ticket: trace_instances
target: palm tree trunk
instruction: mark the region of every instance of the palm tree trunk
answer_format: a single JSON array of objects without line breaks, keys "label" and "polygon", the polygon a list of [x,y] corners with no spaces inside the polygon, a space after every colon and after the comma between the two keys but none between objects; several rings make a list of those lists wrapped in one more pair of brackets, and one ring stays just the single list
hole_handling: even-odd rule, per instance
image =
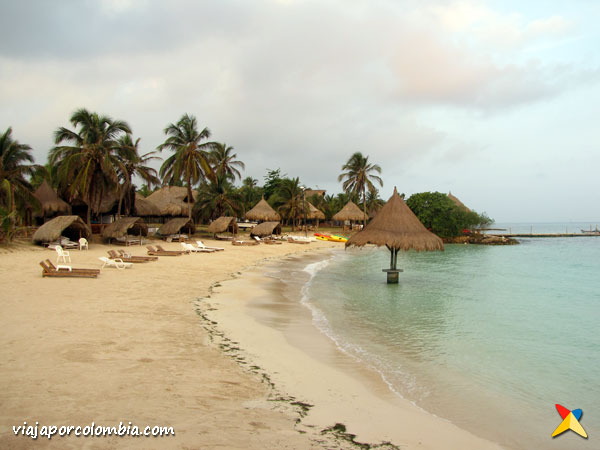
[{"label": "palm tree trunk", "polygon": [[188,195],[187,199],[188,203],[188,218],[191,219],[192,215],[192,203],[191,198],[192,200],[192,194],[191,183],[190,179],[188,179],[187,186]]},{"label": "palm tree trunk", "polygon": [[121,216],[121,211],[124,194],[124,185],[123,187],[119,186],[119,199],[118,204],[117,213],[116,215],[118,220]]},{"label": "palm tree trunk", "polygon": [[364,215],[363,220],[363,230],[366,225],[366,221],[367,217],[366,212],[366,194],[365,185],[363,185],[363,211]]}]

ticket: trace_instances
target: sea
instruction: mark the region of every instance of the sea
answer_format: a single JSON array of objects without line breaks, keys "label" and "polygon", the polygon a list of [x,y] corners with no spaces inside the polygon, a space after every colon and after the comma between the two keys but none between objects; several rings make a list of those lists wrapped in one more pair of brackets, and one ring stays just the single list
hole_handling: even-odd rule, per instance
[{"label": "sea", "polygon": [[[600,449],[600,236],[566,238],[520,238],[520,245],[508,246],[446,245],[443,252],[399,253],[398,267],[403,269],[398,285],[388,285],[382,269],[389,267],[389,253],[385,248],[339,249],[323,260],[308,263],[301,269],[304,275],[300,301],[311,311],[314,325],[344,352],[378,372],[391,391],[415,403],[418,407],[454,423],[460,427],[512,449]],[[577,232],[595,227],[596,221],[581,223],[527,224],[493,224],[494,228],[510,229],[514,232],[552,233]],[[580,422],[590,437],[584,439],[570,431],[552,439],[551,434],[562,421],[554,404],[584,411]]]}]

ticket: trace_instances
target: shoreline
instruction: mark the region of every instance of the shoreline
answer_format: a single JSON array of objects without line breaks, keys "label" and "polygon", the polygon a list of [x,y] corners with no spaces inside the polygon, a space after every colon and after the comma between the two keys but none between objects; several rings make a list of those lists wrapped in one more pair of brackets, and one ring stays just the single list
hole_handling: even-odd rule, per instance
[{"label": "shoreline", "polygon": [[[285,286],[264,272],[280,269],[280,266],[245,271],[239,278],[222,283],[211,297],[200,302],[206,320],[213,322],[215,331],[234,343],[236,355],[251,367],[260,368],[274,388],[309,406],[296,427],[305,432],[312,430],[327,430],[339,425],[359,442],[373,445],[392,444],[392,448],[431,448],[462,449],[466,448],[501,449],[499,445],[476,436],[444,419],[428,413],[410,401],[393,393],[380,374],[344,352],[313,323],[312,312],[299,300],[300,290]],[[293,264],[288,273],[297,275],[308,261],[322,261],[313,255],[289,257],[284,270]]]}]

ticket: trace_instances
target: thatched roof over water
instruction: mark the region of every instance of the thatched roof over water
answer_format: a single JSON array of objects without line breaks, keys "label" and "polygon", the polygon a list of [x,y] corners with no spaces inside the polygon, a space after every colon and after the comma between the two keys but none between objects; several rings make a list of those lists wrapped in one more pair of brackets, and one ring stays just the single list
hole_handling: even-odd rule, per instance
[{"label": "thatched roof over water", "polygon": [[129,234],[137,236],[141,235],[146,237],[148,234],[148,227],[140,217],[123,217],[105,227],[102,232],[102,237],[105,239],[116,239],[121,238]]},{"label": "thatched roof over water", "polygon": [[[187,201],[188,199],[188,192],[186,187],[172,186],[166,186],[150,194],[146,199],[146,200],[154,204],[159,210],[161,216],[187,216],[189,206]],[[192,189],[192,198],[190,199],[192,206],[198,193]]]},{"label": "thatched roof over water", "polygon": [[160,208],[146,198],[136,192],[135,197],[135,215],[146,217],[147,216],[161,216]]},{"label": "thatched roof over water", "polygon": [[347,220],[354,221],[361,221],[368,218],[354,202],[350,201],[343,208],[331,218],[336,221],[343,221]]},{"label": "thatched roof over water", "polygon": [[34,191],[33,196],[40,202],[42,217],[50,216],[59,213],[67,214],[71,212],[71,208],[70,205],[60,198],[54,190],[49,185],[45,179],[40,186]]},{"label": "thatched roof over water", "polygon": [[184,218],[173,218],[159,228],[158,233],[163,236],[169,236],[167,235],[177,234],[181,232],[189,234],[194,234],[196,229],[194,223],[192,219]]},{"label": "thatched roof over water", "polygon": [[449,199],[453,201],[458,207],[467,211],[467,212],[471,212],[471,210],[465,205],[455,196],[449,192],[447,195]]},{"label": "thatched roof over water", "polygon": [[52,242],[60,238],[61,235],[65,235],[73,239],[79,239],[79,237],[89,238],[91,234],[91,230],[90,229],[79,216],[68,215],[70,216],[59,216],[47,222],[36,231],[32,239],[35,244]]},{"label": "thatched roof over water", "polygon": [[220,233],[228,231],[236,235],[238,231],[237,219],[233,217],[223,216],[216,219],[209,225],[208,230],[211,233]]},{"label": "thatched roof over water", "polygon": [[263,197],[252,209],[245,214],[245,218],[250,220],[269,221],[277,221],[282,220],[280,216],[267,202]]},{"label": "thatched roof over water", "polygon": [[254,227],[251,231],[250,235],[253,236],[263,237],[270,236],[274,234],[281,234],[281,225],[279,222],[272,221],[268,222],[264,222]]},{"label": "thatched roof over water", "polygon": [[370,244],[403,250],[415,249],[416,251],[435,250],[443,250],[443,244],[440,238],[426,229],[398,194],[396,188],[392,196],[367,226],[361,231],[350,238],[345,246],[362,246]]}]

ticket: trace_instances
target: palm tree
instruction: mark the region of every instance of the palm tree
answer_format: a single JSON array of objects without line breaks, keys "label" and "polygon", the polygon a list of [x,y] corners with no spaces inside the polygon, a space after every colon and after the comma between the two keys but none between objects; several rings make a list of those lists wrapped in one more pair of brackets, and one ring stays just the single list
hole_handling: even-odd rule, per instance
[{"label": "palm tree", "polygon": [[136,139],[134,143],[131,134],[126,134],[119,139],[119,144],[123,150],[121,163],[123,172],[119,173],[122,183],[119,187],[119,201],[117,214],[121,214],[121,206],[124,198],[127,198],[126,207],[127,214],[131,214],[131,209],[135,200],[135,188],[132,182],[133,176],[136,175],[143,179],[149,188],[153,185],[158,185],[161,183],[156,170],[146,165],[150,160],[161,159],[152,155],[156,152],[149,152],[143,155],[139,155],[139,146],[140,138]]},{"label": "palm tree", "polygon": [[232,153],[234,148],[223,143],[215,143],[210,155],[210,160],[213,170],[219,175],[224,175],[229,179],[233,181],[237,178],[241,179],[241,174],[238,168],[245,170],[245,165],[242,161],[236,160],[238,154]]},{"label": "palm tree", "polygon": [[365,214],[365,219],[363,219],[363,225],[366,225],[366,190],[376,189],[372,181],[378,182],[383,187],[383,180],[378,176],[373,174],[374,172],[381,173],[381,167],[376,164],[372,164],[368,162],[368,156],[364,156],[359,152],[355,152],[342,167],[343,172],[338,176],[338,181],[343,183],[343,189],[349,193],[353,193],[362,194],[363,210]]},{"label": "palm tree", "polygon": [[34,159],[31,153],[31,147],[25,144],[21,144],[12,138],[12,128],[9,127],[0,137],[0,198],[4,207],[3,222],[10,225],[11,231],[14,227],[17,214],[17,202],[24,205],[33,200],[31,193],[32,187],[26,177],[32,175],[37,166],[29,163],[33,163]]},{"label": "palm tree", "polygon": [[201,184],[198,193],[194,210],[196,217],[205,220],[215,219],[224,215],[236,217],[239,216],[242,209],[241,201],[241,197],[238,191],[224,174],[220,174],[215,178]]},{"label": "palm tree", "polygon": [[[201,143],[202,140],[207,139],[212,135],[207,127],[198,133],[196,117],[184,114],[176,124],[169,124],[163,131],[168,137],[164,143],[158,146],[159,152],[165,149],[172,150],[174,154],[167,158],[160,169],[160,176],[169,184],[181,180],[187,185],[188,199],[193,199],[192,186],[207,178],[216,181],[215,173],[209,163],[209,151],[214,147],[214,143],[210,142]],[[188,217],[191,218],[193,202],[189,201]]]},{"label": "palm tree", "polygon": [[[124,171],[122,164],[123,156],[128,150],[121,147],[118,139],[124,134],[131,133],[131,129],[125,121],[114,120],[109,117],[90,112],[83,108],[78,110],[71,116],[70,121],[77,131],[73,131],[63,127],[59,128],[55,133],[55,147],[51,149],[48,162],[58,166],[57,173],[59,187],[68,192],[70,199],[80,197],[87,203],[87,223],[91,224],[91,213],[100,209],[102,198],[105,194],[116,188],[118,181],[118,174]],[[69,145],[58,145],[66,142]]]},{"label": "palm tree", "polygon": [[278,190],[274,195],[273,203],[282,216],[286,218],[289,222],[291,219],[292,231],[294,230],[296,218],[300,218],[304,211],[304,205],[302,195],[302,188],[298,177],[293,179],[285,178],[281,180]]},{"label": "palm tree", "polygon": [[243,212],[245,212],[253,207],[261,198],[263,194],[263,189],[258,186],[258,180],[251,177],[246,177],[242,182],[242,186],[239,191],[243,208]]}]

